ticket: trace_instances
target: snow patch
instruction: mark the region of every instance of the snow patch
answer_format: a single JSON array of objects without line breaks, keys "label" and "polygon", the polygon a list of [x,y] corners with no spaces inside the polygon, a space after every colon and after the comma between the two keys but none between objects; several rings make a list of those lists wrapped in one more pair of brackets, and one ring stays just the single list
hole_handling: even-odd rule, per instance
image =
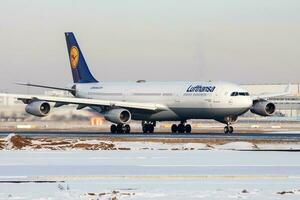
[{"label": "snow patch", "polygon": [[15,134],[16,133],[12,133],[10,134],[4,139],[5,143],[5,148],[6,150],[17,149],[21,149],[23,148],[31,145],[31,141],[28,139]]},{"label": "snow patch", "polygon": [[115,145],[117,149],[122,150],[128,149],[129,150],[200,150],[204,149],[206,150],[210,148],[205,144],[201,143],[173,143],[153,142],[114,142]]},{"label": "snow patch", "polygon": [[14,137],[17,135],[14,133],[10,133],[7,137],[6,136],[4,140],[5,142],[5,149],[9,149],[8,150],[13,148],[13,144],[11,140],[13,136]]},{"label": "snow patch", "polygon": [[257,146],[255,144],[248,142],[229,142],[231,143],[227,143],[222,145],[215,146],[215,149],[222,150],[250,150],[257,149]]}]

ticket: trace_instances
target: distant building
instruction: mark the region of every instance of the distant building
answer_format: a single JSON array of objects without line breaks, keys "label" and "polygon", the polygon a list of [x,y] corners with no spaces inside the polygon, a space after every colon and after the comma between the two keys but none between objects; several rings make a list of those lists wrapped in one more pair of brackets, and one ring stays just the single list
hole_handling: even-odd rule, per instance
[{"label": "distant building", "polygon": [[10,106],[23,105],[23,102],[18,100],[16,100],[18,99],[10,96],[1,96],[0,99],[0,106]]}]

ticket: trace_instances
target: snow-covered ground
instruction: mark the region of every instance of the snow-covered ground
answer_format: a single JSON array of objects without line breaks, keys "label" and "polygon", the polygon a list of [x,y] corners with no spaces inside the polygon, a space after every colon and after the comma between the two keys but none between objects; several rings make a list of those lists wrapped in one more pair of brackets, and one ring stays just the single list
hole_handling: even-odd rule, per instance
[{"label": "snow-covered ground", "polygon": [[[61,151],[43,150],[35,151],[31,150],[15,151],[6,150],[0,152],[0,199],[37,199],[41,200],[82,199],[163,199],[300,199],[300,152],[269,152],[220,150],[197,150],[185,151],[163,150],[152,150],[142,151],[138,150],[124,151],[87,151],[83,150]],[[242,143],[238,145],[245,147]]]},{"label": "snow-covered ground", "polygon": [[300,199],[300,152],[296,151],[290,152],[280,150],[300,150],[300,144],[296,142],[290,143],[242,142],[190,142],[190,143],[154,141],[119,141],[98,139],[76,138],[27,138],[12,134],[0,140],[0,200],[27,200],[31,199],[42,200],[80,199],[85,200],[103,199],[107,200],[128,199],[219,199]]},{"label": "snow-covered ground", "polygon": [[182,200],[211,199],[209,200],[232,199],[273,200],[280,199],[293,199],[297,200],[300,198],[299,185],[299,181],[290,180],[280,183],[280,179],[276,181],[272,180],[211,180],[161,180],[135,181],[123,179],[118,180],[84,181],[69,181],[65,183],[23,184],[1,184],[0,200],[5,200],[25,200],[29,200],[33,199],[38,200],[94,200],[98,199],[103,200],[108,200],[121,199],[126,200],[130,199],[139,200],[146,200],[150,199],[157,200],[163,200],[167,199]]},{"label": "snow-covered ground", "polygon": [[15,134],[11,134],[4,138],[0,138],[0,150],[32,150],[36,151],[53,150],[65,150],[69,151],[86,150],[127,150],[136,151],[159,150],[187,151],[192,150],[196,151],[199,150],[300,150],[300,142],[283,142],[257,141],[249,142],[239,141],[235,142],[227,141],[211,141],[207,140],[202,142],[182,142],[174,140],[166,142],[157,140],[156,142],[150,141],[119,141],[88,138],[37,138],[23,137]]}]

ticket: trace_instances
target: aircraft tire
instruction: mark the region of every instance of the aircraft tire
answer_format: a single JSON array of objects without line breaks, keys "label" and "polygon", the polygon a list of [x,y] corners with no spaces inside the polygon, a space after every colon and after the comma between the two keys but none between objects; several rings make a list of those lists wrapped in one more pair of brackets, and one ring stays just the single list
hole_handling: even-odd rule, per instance
[{"label": "aircraft tire", "polygon": [[148,124],[144,124],[142,128],[143,132],[144,133],[148,133]]},{"label": "aircraft tire", "polygon": [[227,129],[229,129],[229,133],[233,133],[234,130],[232,126],[228,126],[230,127]]},{"label": "aircraft tire", "polygon": [[130,128],[131,130],[130,125],[126,124],[123,128],[125,133],[130,133]]},{"label": "aircraft tire", "polygon": [[117,127],[117,133],[124,133],[123,126],[123,124],[118,124]]},{"label": "aircraft tire", "polygon": [[149,123],[148,128],[149,133],[153,133],[154,131],[154,127],[151,123],[150,125]]},{"label": "aircraft tire", "polygon": [[175,124],[174,123],[171,127],[171,132],[173,133],[177,133],[178,129],[178,126]]},{"label": "aircraft tire", "polygon": [[185,132],[187,133],[191,133],[192,129],[191,125],[190,124],[186,124],[185,127]]},{"label": "aircraft tire", "polygon": [[117,126],[114,124],[112,124],[110,128],[111,133],[116,133],[117,131]]},{"label": "aircraft tire", "polygon": [[229,129],[228,126],[225,126],[224,129],[224,133],[227,134],[229,133]]},{"label": "aircraft tire", "polygon": [[185,125],[183,124],[178,124],[177,129],[178,127],[178,133],[184,133],[185,131]]}]

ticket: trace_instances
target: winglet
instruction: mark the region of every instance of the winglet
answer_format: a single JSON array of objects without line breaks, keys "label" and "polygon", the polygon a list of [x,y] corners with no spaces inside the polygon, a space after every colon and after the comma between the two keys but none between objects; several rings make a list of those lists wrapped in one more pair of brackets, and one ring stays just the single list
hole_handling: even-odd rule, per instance
[{"label": "winglet", "polygon": [[291,83],[289,83],[283,92],[277,93],[267,93],[256,95],[251,97],[253,101],[254,100],[265,99],[276,97],[282,96],[291,95],[292,90],[291,89]]},{"label": "winglet", "polygon": [[289,83],[286,88],[284,92],[288,94],[291,94],[291,85],[293,84]]}]

